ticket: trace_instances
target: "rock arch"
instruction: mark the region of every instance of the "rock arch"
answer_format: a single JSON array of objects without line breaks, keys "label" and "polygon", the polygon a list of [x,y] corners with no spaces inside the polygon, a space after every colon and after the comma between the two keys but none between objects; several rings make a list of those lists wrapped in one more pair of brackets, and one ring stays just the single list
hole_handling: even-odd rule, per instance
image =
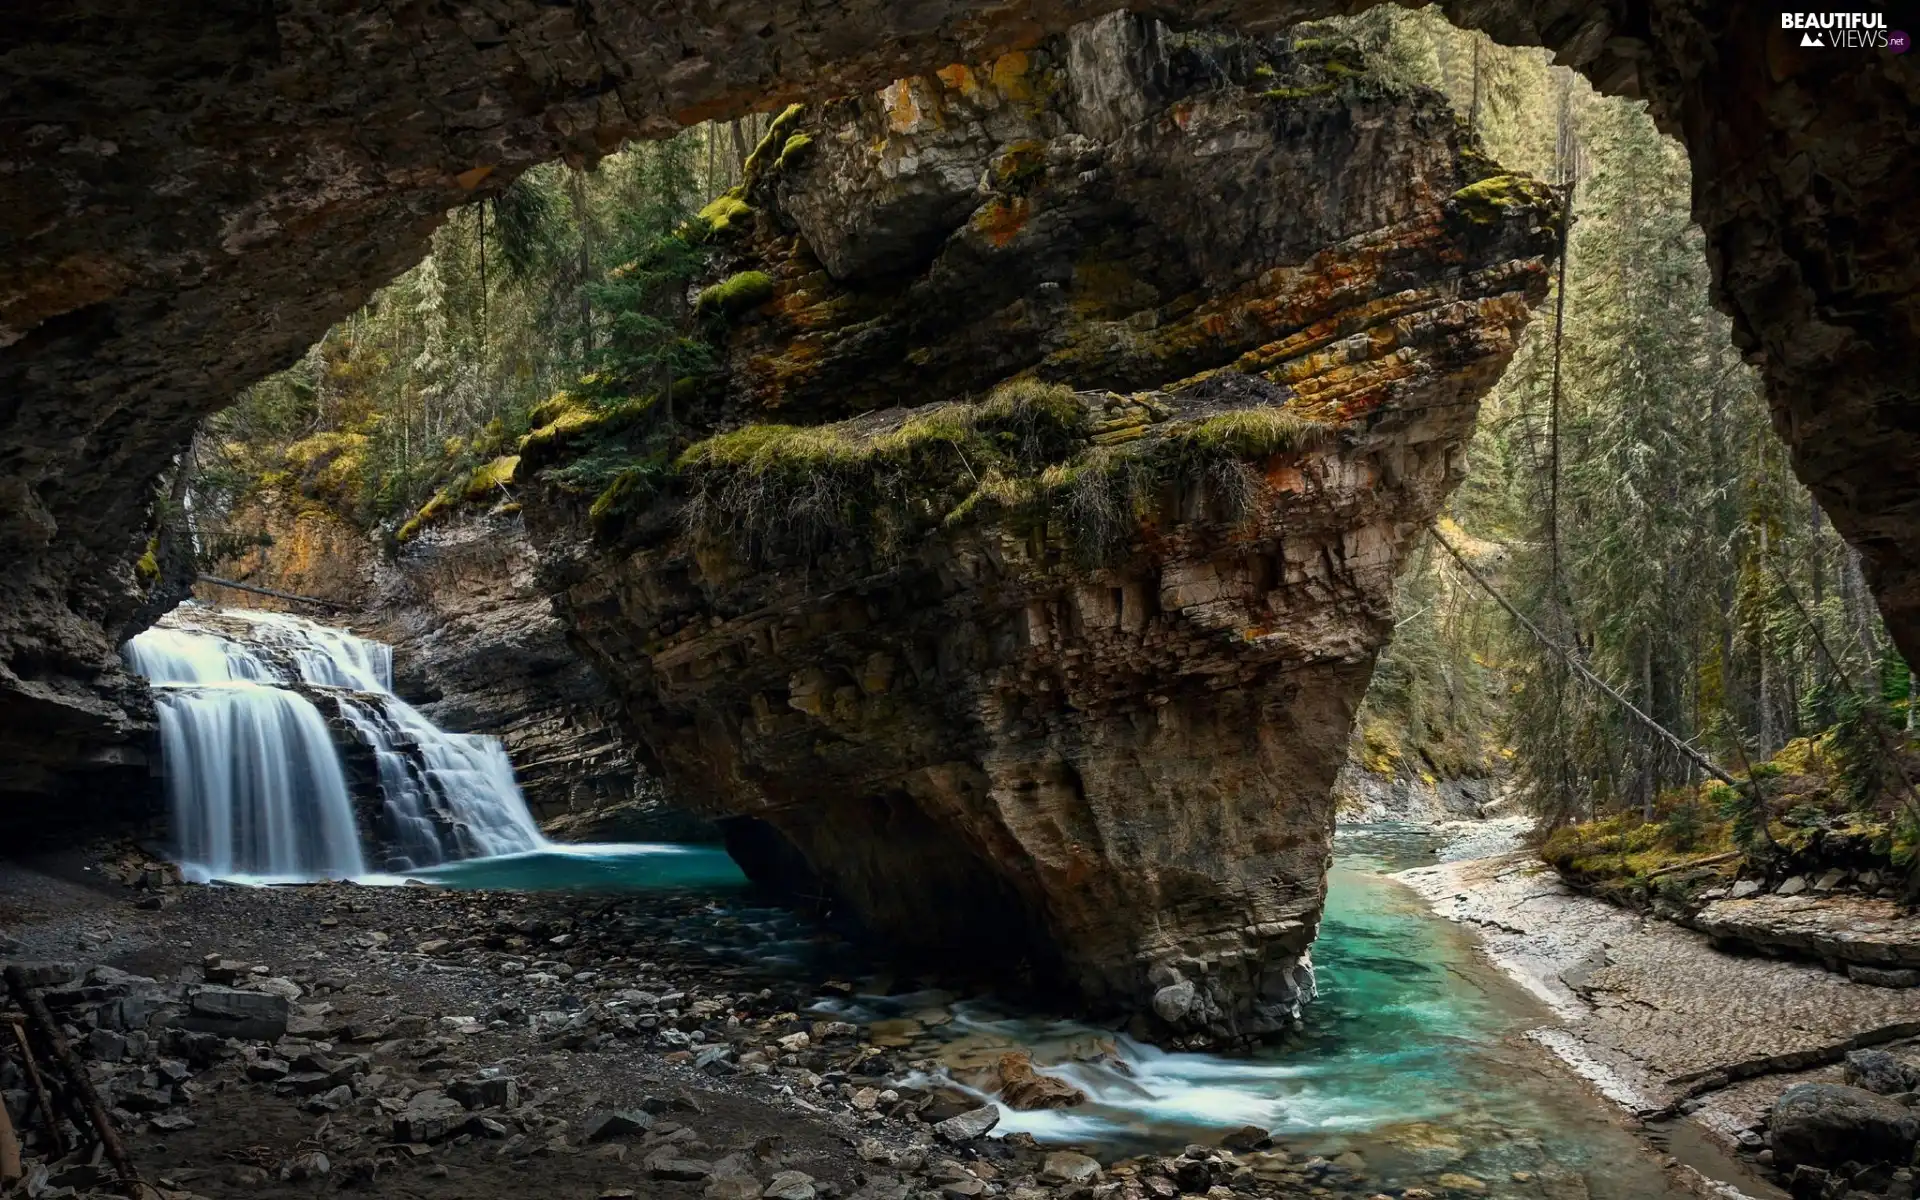
[{"label": "rock arch", "polygon": [[[11,14],[0,44],[0,398],[0,795],[49,796],[137,763],[144,699],[119,671],[113,645],[136,611],[132,572],[152,485],[203,417],[247,383],[284,364],[418,256],[444,213],[549,158],[592,159],[625,139],[822,91],[874,87],[903,74],[991,56],[1121,5],[1112,1],[756,0],[722,5],[621,0],[360,3],[313,0],[60,0]],[[1898,645],[1920,654],[1920,227],[1898,215],[1920,188],[1912,131],[1920,101],[1920,60],[1877,52],[1803,49],[1760,4],[1666,0],[1445,0],[1448,16],[1509,43],[1545,45],[1608,93],[1643,97],[1688,147],[1719,300],[1765,373],[1776,423],[1800,475],[1857,548]],[[1328,0],[1205,0],[1129,6],[1179,22],[1274,26],[1366,5]]]}]

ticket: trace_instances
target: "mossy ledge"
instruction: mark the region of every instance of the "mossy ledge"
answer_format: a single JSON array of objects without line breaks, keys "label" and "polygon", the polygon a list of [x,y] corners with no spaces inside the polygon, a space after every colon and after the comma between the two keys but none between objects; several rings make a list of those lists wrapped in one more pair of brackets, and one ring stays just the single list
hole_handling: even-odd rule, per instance
[{"label": "mossy ledge", "polygon": [[399,528],[394,539],[401,544],[409,542],[431,525],[449,516],[460,508],[510,503],[510,486],[514,481],[521,459],[519,455],[502,455],[482,464],[469,473],[438,491]]}]

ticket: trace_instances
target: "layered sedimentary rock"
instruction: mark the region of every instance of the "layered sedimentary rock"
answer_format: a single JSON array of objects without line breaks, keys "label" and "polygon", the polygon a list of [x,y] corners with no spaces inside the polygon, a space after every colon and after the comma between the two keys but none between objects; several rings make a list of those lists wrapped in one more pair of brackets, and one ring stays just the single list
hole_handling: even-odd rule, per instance
[{"label": "layered sedimentary rock", "polygon": [[[505,186],[521,169],[559,156],[588,161],[625,138],[797,98],[879,86],[897,76],[1019,50],[1120,3],[835,0],[737,5],[468,3],[372,8],[294,0],[270,6],[197,5],[190,19],[132,0],[57,0],[10,13],[0,41],[0,245],[0,595],[0,794],[35,798],[26,814],[77,814],[135,784],[152,713],[113,650],[144,612],[133,566],[147,537],[151,487],[200,418],[250,381],[285,364],[420,254],[443,211]],[[1920,159],[1909,147],[1920,58],[1802,48],[1774,10],[1743,0],[1708,7],[1679,0],[1447,0],[1448,16],[1508,43],[1545,45],[1607,92],[1647,98],[1663,124],[1687,142],[1719,296],[1765,371],[1779,430],[1835,526],[1861,549],[1895,638],[1909,656],[1920,655],[1920,421],[1915,421],[1920,230],[1888,216],[1920,189]],[[1180,6],[1134,6],[1182,22],[1268,29],[1353,6],[1331,0],[1216,0]]]},{"label": "layered sedimentary rock", "polygon": [[704,295],[725,366],[679,413],[718,432],[666,465],[638,465],[594,498],[538,482],[553,463],[595,453],[634,402],[569,414],[527,440],[519,468],[529,522],[568,621],[617,689],[676,793],[778,835],[735,844],[750,870],[784,872],[756,849],[791,846],[823,888],[896,943],[923,950],[1020,956],[1103,1005],[1150,1013],[1161,1036],[1230,1041],[1282,1028],[1312,989],[1306,952],[1318,925],[1332,822],[1330,788],[1388,620],[1395,566],[1460,478],[1479,396],[1497,379],[1545,282],[1558,210],[1544,188],[1488,164],[1435,93],[1386,90],[1321,41],[1180,36],[1136,18],[1115,16],[996,63],[902,81],[878,94],[784,115],[749,167],[750,187],[708,210],[721,267]]},{"label": "layered sedimentary rock", "polygon": [[394,562],[383,567],[361,631],[395,645],[396,690],[444,729],[490,734],[503,739],[529,807],[550,833],[573,840],[642,841],[709,837],[710,828],[666,804],[657,778],[639,763],[608,688],[570,643],[548,595],[536,582],[532,552],[518,517],[507,515],[451,522],[410,543]]}]

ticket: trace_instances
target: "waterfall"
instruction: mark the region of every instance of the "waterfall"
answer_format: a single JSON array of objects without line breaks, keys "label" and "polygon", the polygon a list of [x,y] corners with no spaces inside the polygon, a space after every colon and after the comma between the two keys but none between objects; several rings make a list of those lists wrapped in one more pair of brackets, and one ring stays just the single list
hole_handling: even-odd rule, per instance
[{"label": "waterfall", "polygon": [[313,703],[297,693],[272,685],[276,677],[266,664],[239,645],[215,635],[172,628],[156,628],[138,635],[126,648],[131,665],[154,685],[176,853],[188,877],[337,878],[364,874],[365,868],[346,781],[325,721]]},{"label": "waterfall", "polygon": [[[547,845],[527,809],[503,746],[495,738],[444,732],[392,691],[392,647],[286,614],[249,610],[209,611],[189,604],[127,643],[129,663],[153,683],[160,708],[163,752],[178,856],[197,877],[331,878],[366,874],[362,845],[371,846],[383,871],[402,872],[454,860],[538,850]],[[363,804],[359,825],[342,760],[321,708],[337,714],[336,728],[371,752],[379,792],[377,809]]]}]

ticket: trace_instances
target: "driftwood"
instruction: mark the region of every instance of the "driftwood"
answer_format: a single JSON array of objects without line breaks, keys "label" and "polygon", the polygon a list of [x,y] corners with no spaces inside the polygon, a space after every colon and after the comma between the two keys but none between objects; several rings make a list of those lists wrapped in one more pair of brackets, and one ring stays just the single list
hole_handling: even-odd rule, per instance
[{"label": "driftwood", "polygon": [[332,601],[278,590],[202,574],[197,577],[197,582],[283,600],[315,606],[335,611],[343,611],[347,607]]},{"label": "driftwood", "polygon": [[53,1148],[52,1158],[57,1159],[66,1155],[66,1147],[53,1101],[32,1053],[24,1024],[25,1016],[18,1014],[6,1014],[21,1055],[23,1067],[36,1098],[36,1102]]},{"label": "driftwood", "polygon": [[1690,869],[1721,864],[1744,857],[1743,852],[1735,851],[1703,857],[1657,869],[1647,873],[1644,878],[1650,879]]},{"label": "driftwood", "polygon": [[18,966],[8,966],[4,972],[4,978],[25,1012],[28,1023],[51,1050],[56,1063],[66,1076],[93,1126],[100,1146],[119,1177],[120,1183],[129,1196],[141,1197],[143,1186],[114,1124],[84,1068],[69,1046],[38,992],[27,984],[25,975]]},{"label": "driftwood", "polygon": [[5,1104],[0,1102],[0,1186],[6,1186],[22,1178],[24,1172],[22,1163],[21,1148]]}]

